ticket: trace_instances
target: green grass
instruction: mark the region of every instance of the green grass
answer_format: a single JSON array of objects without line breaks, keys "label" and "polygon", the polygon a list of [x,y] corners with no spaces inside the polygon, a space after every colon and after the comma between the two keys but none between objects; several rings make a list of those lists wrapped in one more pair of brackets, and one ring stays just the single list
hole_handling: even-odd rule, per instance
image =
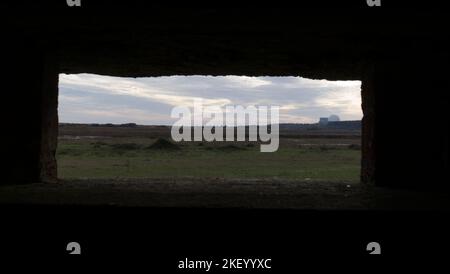
[{"label": "green grass", "polygon": [[281,146],[277,152],[271,153],[260,153],[258,144],[251,146],[244,144],[236,143],[232,145],[226,143],[216,144],[205,143],[201,145],[197,143],[181,144],[179,150],[149,149],[149,145],[155,140],[141,138],[113,138],[101,140],[60,140],[57,154],[59,177],[64,179],[81,178],[152,178],[175,177],[214,178],[249,178],[309,180],[344,181],[357,182],[359,178],[361,151],[346,147],[326,149],[318,147]]}]

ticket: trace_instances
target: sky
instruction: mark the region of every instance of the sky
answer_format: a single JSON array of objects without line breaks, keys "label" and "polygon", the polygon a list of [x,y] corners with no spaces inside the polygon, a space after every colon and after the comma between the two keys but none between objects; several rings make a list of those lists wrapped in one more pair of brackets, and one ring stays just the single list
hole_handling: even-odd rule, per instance
[{"label": "sky", "polygon": [[360,89],[361,81],[337,81],[315,80],[299,77],[259,77],[237,76],[179,76],[132,78],[105,76],[90,74],[59,74],[59,120],[63,123],[134,123],[144,125],[172,125],[177,119],[169,117],[174,106],[183,106],[192,107],[195,99],[202,99],[204,106],[217,105],[224,107],[228,105],[241,105],[245,107],[252,105],[280,106],[280,123],[317,123],[320,117],[327,117],[331,115],[338,115],[341,120],[358,120],[362,118]]}]

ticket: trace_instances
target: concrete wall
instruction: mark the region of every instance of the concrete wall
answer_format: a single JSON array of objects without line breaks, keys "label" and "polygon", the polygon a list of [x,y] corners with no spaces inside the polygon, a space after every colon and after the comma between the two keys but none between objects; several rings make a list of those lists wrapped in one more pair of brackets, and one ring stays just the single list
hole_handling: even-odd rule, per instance
[{"label": "concrete wall", "polygon": [[[60,5],[54,6],[54,12],[46,16],[41,6],[11,7],[7,17],[5,64],[7,68],[5,100],[7,139],[5,151],[7,174],[1,184],[53,181],[57,178],[55,155],[57,131],[57,100],[58,72],[72,73],[87,72],[121,76],[154,76],[180,74],[237,75],[271,76],[293,75],[334,80],[362,80],[363,131],[361,180],[365,183],[394,187],[435,186],[447,187],[442,180],[448,169],[448,83],[446,79],[448,72],[448,39],[442,34],[445,15],[439,11],[423,10],[410,12],[400,19],[394,11],[353,10],[305,10],[299,18],[299,11],[288,8],[266,9],[235,9],[199,8],[195,9],[153,8],[151,17],[146,10],[138,8],[129,10],[118,5],[106,10],[104,6],[93,6],[79,12]],[[398,116],[415,117],[399,125]]]}]

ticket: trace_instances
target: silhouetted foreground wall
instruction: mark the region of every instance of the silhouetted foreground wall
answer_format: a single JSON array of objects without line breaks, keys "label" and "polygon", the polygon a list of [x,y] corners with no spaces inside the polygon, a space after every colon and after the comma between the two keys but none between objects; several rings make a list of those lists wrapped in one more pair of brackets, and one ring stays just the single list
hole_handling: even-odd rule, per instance
[{"label": "silhouetted foreground wall", "polygon": [[50,182],[56,180],[56,165],[55,154],[57,142],[58,126],[57,106],[58,86],[58,69],[55,49],[50,47],[42,45],[20,33],[9,33],[10,40],[6,41],[6,47],[4,53],[4,58],[7,69],[4,74],[5,78],[2,95],[3,129],[4,140],[3,144],[3,167],[5,171],[0,184],[27,183],[43,181]]},{"label": "silhouetted foreground wall", "polygon": [[444,177],[448,169],[448,68],[448,38],[445,28],[445,12],[438,10],[408,10],[359,8],[339,9],[292,7],[267,7],[241,6],[237,8],[224,7],[144,5],[135,1],[124,3],[113,1],[86,2],[82,8],[68,8],[63,0],[43,3],[16,1],[6,4],[4,67],[7,68],[3,103],[5,107],[4,127],[7,140],[4,144],[5,174],[0,184],[30,183],[56,180],[57,108],[58,73],[96,73],[120,76],[207,75],[289,76],[294,75],[312,78],[336,80],[362,80],[363,118],[362,166],[361,177],[363,182],[386,186],[445,186]]}]

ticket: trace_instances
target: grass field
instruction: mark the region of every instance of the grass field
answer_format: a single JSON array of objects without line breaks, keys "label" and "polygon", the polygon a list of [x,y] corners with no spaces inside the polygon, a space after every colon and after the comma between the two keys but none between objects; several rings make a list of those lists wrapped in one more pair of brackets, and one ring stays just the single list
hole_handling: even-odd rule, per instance
[{"label": "grass field", "polygon": [[[258,143],[232,143],[228,142],[214,143],[198,142],[182,143],[171,146],[163,141],[169,138],[161,139],[140,136],[136,137],[126,136],[119,137],[97,136],[79,136],[75,138],[60,138],[57,153],[58,169],[59,177],[63,179],[84,178],[170,178],[174,177],[248,179],[255,178],[301,180],[340,181],[357,182],[359,178],[361,153],[359,147],[359,139],[351,138],[281,138],[279,151],[272,153],[260,153]],[[162,142],[162,146],[151,146],[157,141]]]}]

